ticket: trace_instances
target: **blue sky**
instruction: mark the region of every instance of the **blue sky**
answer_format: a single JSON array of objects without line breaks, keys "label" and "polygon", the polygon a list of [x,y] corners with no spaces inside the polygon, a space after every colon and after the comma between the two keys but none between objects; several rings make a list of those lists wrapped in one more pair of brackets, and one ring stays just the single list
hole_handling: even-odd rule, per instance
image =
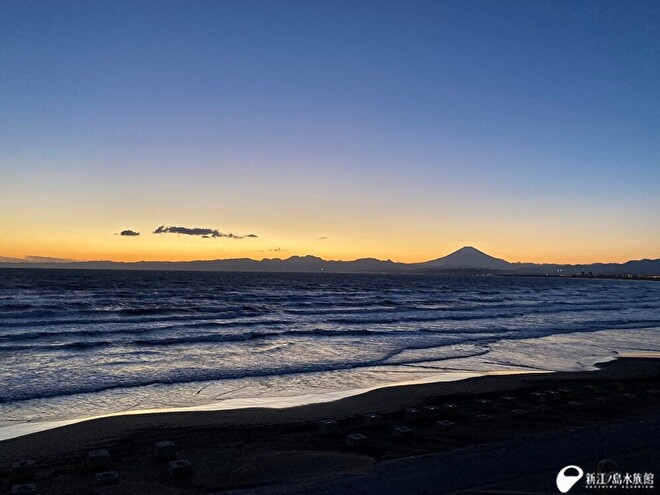
[{"label": "blue sky", "polygon": [[[598,261],[660,256],[660,221],[660,4],[656,2],[459,1],[447,2],[236,1],[194,2],[9,2],[0,6],[0,184],[4,254],[123,259],[251,256],[278,247],[292,254],[317,254],[338,258],[374,256],[411,261],[436,257],[466,243],[509,259],[541,261]],[[259,240],[205,242],[199,239],[119,239],[112,234],[126,227],[146,232],[162,224],[259,233]]]}]

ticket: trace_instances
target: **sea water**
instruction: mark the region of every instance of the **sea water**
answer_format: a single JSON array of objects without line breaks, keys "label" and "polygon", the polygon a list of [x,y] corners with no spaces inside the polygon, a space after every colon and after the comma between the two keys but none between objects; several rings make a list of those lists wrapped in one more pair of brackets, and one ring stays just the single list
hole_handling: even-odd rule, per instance
[{"label": "sea water", "polygon": [[456,379],[491,372],[587,370],[624,352],[660,352],[660,284],[652,281],[525,277],[346,274],[265,274],[253,273],[0,269],[0,427],[63,420],[130,411],[247,404],[286,404],[289,397],[315,401],[397,383]]}]

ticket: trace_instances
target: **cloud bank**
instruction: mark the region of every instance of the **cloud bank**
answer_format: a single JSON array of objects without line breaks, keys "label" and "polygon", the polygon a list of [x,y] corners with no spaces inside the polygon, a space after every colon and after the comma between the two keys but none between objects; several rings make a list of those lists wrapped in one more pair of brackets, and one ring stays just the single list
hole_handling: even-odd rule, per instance
[{"label": "cloud bank", "polygon": [[140,234],[141,233],[128,229],[127,230],[123,230],[120,234],[122,236],[128,236],[132,237],[133,236],[139,236]]},{"label": "cloud bank", "polygon": [[192,228],[172,226],[167,226],[162,225],[153,231],[154,234],[177,234],[195,236],[199,236],[203,238],[229,238],[233,239],[256,238],[259,236],[253,234],[242,235],[231,233],[223,233],[216,229],[204,228]]}]

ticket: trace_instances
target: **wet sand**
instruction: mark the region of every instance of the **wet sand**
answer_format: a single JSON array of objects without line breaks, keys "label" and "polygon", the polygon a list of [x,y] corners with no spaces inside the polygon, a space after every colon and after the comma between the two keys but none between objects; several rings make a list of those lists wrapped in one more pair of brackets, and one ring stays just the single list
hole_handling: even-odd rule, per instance
[{"label": "wet sand", "polygon": [[[604,438],[601,443],[595,440],[580,458],[591,463],[613,453],[611,445],[619,445],[620,463],[633,458],[640,469],[653,469],[660,458],[660,446],[652,433],[660,422],[660,358],[625,357],[601,365],[598,371],[569,373],[493,375],[465,380],[383,388],[332,402],[281,409],[258,408],[223,411],[161,413],[107,417],[58,428],[0,442],[0,474],[4,492],[20,481],[10,465],[22,459],[34,459],[36,470],[31,480],[28,474],[23,481],[36,483],[38,493],[161,494],[213,493],[231,490],[247,493],[387,493],[410,489],[408,493],[442,493],[491,484],[520,482],[521,472],[530,477],[565,461],[584,447],[584,438]],[[173,480],[167,473],[167,462],[156,460],[153,453],[154,442],[171,439],[177,446],[177,457],[192,462],[192,474]],[[112,457],[103,470],[115,470],[119,475],[118,485],[103,487],[95,483],[94,470],[84,466],[87,450],[106,448]],[[337,419],[341,432],[325,436],[319,432],[319,420]],[[441,487],[434,481],[441,471],[436,463],[450,465],[462,459],[452,478],[445,473]],[[346,445],[346,435],[360,433],[368,437],[365,445],[355,449]],[[403,408],[438,406],[422,414],[404,419]],[[373,427],[365,425],[363,415],[370,413],[382,415],[381,425]],[[496,455],[505,467],[490,471],[481,467]],[[415,430],[410,438],[395,436],[394,427],[406,426]],[[445,419],[455,423],[446,429],[437,428],[436,421]],[[447,403],[457,404],[460,415],[442,406]],[[513,458],[505,452],[519,452]]]}]

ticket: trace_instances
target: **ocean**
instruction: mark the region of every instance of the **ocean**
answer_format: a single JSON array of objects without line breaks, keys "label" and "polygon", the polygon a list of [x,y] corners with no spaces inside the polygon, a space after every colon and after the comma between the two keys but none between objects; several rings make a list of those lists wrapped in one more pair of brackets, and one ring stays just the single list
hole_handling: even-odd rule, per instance
[{"label": "ocean", "polygon": [[660,352],[660,284],[650,281],[524,277],[452,277],[432,275],[278,274],[212,272],[177,272],[0,269],[0,428],[136,411],[288,404],[325,400],[371,388],[411,382],[450,380],[494,372],[585,370],[622,353]]}]

